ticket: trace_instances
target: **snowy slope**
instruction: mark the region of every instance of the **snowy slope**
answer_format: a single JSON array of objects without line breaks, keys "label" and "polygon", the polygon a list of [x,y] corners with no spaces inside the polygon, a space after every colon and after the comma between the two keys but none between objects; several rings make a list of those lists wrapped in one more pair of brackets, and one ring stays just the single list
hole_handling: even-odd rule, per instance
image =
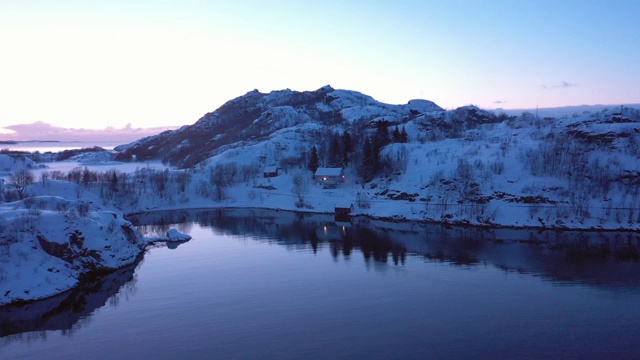
[{"label": "snowy slope", "polygon": [[496,113],[503,113],[514,116],[518,116],[525,112],[532,114],[537,114],[540,118],[549,117],[559,118],[580,115],[592,114],[602,112],[616,111],[622,107],[637,109],[640,109],[640,104],[636,103],[634,104],[600,105],[583,105],[532,109],[493,109],[492,111]]}]

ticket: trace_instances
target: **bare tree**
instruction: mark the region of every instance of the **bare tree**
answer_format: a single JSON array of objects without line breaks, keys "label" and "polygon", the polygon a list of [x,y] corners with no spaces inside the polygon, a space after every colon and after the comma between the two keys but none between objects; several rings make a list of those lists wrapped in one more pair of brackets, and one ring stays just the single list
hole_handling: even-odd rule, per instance
[{"label": "bare tree", "polygon": [[169,179],[169,170],[165,169],[164,171],[156,171],[152,172],[150,177],[150,181],[154,190],[161,196],[159,197],[164,197],[167,187]]},{"label": "bare tree", "polygon": [[298,199],[296,206],[300,207],[304,206],[304,199],[308,192],[309,188],[308,179],[305,178],[302,173],[298,173],[293,176],[293,191],[296,195]]},{"label": "bare tree", "polygon": [[68,171],[67,177],[68,181],[75,182],[76,184],[80,184],[82,180],[82,168],[78,167],[76,167]]},{"label": "bare tree", "polygon": [[24,170],[19,170],[11,174],[8,183],[13,186],[18,194],[19,199],[23,199],[26,193],[26,190],[28,186],[34,183],[35,179],[33,174],[30,171],[22,169]]},{"label": "bare tree", "polygon": [[185,192],[185,191],[187,187],[191,182],[192,176],[189,172],[185,171],[180,171],[175,174],[175,181],[178,185],[181,192]]},{"label": "bare tree", "polygon": [[226,191],[227,183],[225,180],[225,174],[223,170],[222,166],[218,165],[214,168],[210,168],[209,179],[209,183],[213,186],[214,190],[214,199],[218,201],[222,201],[226,196]]},{"label": "bare tree", "polygon": [[51,177],[49,172],[47,171],[45,171],[41,173],[41,180],[43,187],[45,187],[47,182],[48,182]]}]

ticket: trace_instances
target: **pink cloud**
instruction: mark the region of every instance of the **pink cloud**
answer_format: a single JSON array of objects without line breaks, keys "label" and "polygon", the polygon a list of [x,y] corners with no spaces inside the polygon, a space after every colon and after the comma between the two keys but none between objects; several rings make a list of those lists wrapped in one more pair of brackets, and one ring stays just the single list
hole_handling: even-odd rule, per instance
[{"label": "pink cloud", "polygon": [[93,141],[100,142],[120,142],[124,143],[134,141],[143,137],[159,134],[164,131],[176,129],[178,127],[132,128],[130,124],[121,129],[109,127],[102,130],[86,129],[74,129],[58,127],[52,125],[44,122],[37,122],[29,124],[23,124],[6,126],[0,129],[0,140],[28,141],[32,140],[51,141],[76,141],[89,142]]}]

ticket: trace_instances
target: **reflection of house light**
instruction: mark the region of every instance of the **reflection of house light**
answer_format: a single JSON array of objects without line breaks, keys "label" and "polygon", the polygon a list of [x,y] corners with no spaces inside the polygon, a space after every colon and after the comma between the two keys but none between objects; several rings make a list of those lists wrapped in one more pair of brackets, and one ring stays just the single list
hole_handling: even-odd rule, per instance
[{"label": "reflection of house light", "polygon": [[328,230],[327,231],[327,226],[324,226],[324,233],[327,234]]}]

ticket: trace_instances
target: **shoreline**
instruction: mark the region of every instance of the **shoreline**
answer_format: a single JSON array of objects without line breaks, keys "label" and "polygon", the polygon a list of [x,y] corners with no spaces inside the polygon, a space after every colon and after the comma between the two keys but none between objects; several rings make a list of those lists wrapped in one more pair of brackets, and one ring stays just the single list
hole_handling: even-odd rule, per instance
[{"label": "shoreline", "polygon": [[177,242],[169,238],[155,237],[144,237],[142,238],[148,240],[145,246],[136,256],[132,262],[124,264],[121,266],[114,268],[106,268],[96,269],[80,275],[75,285],[60,292],[44,296],[31,299],[18,299],[6,304],[0,305],[0,311],[12,307],[17,307],[26,306],[34,303],[40,301],[52,299],[59,296],[72,293],[86,284],[103,277],[114,273],[125,268],[133,266],[137,267],[139,263],[143,260],[146,253],[150,246],[163,242]]},{"label": "shoreline", "polygon": [[[496,230],[500,229],[511,230],[552,231],[570,231],[583,232],[606,233],[614,232],[635,233],[640,233],[640,229],[628,228],[616,228],[574,227],[551,225],[553,226],[538,226],[522,225],[522,226],[502,224],[478,224],[463,220],[451,222],[444,222],[426,219],[421,220],[417,219],[412,219],[400,216],[379,216],[363,213],[357,213],[348,216],[353,218],[362,217],[374,220],[397,223],[415,223],[429,225],[438,225],[448,227],[475,228],[485,230]],[[255,206],[217,206],[203,207],[197,206],[193,207],[160,208],[123,213],[123,217],[142,215],[158,212],[173,211],[187,211],[189,210],[200,211],[226,209],[249,209],[279,211],[285,211],[294,213],[328,215],[335,215],[335,212],[325,211],[310,211],[282,208],[278,208]]]}]

